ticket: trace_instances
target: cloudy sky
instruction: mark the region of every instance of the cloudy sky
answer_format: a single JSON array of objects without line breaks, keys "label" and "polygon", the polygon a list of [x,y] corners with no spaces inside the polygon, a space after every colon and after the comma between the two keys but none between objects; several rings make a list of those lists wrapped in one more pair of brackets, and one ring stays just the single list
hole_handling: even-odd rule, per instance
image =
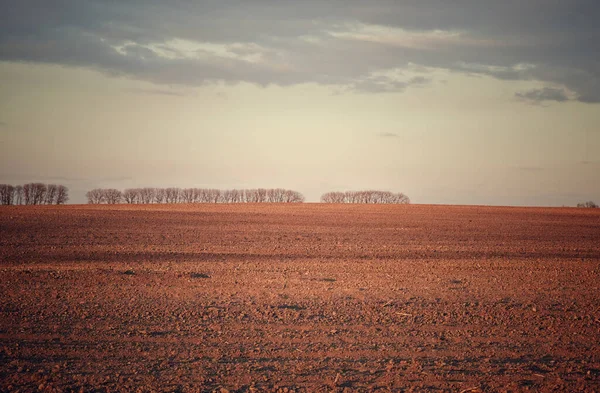
[{"label": "cloudy sky", "polygon": [[72,202],[83,203],[86,190],[96,187],[174,186],[231,188],[284,187],[302,191],[311,202],[327,191],[371,188],[404,192],[416,203],[531,205],[572,205],[584,200],[600,200],[600,4],[597,0],[383,0],[305,1],[79,0],[0,0],[0,183],[55,182],[69,186]]}]

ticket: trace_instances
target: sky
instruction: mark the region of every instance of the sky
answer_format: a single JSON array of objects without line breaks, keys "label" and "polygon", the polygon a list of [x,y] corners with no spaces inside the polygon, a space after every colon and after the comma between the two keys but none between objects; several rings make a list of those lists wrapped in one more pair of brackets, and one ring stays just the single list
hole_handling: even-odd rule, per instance
[{"label": "sky", "polygon": [[133,187],[287,188],[298,190],[314,203],[327,191],[374,189],[406,193],[414,203],[569,206],[588,200],[600,201],[600,4],[597,0],[375,0],[365,1],[217,0],[143,0],[0,0],[0,183],[19,184],[35,181],[69,186],[71,203],[85,203],[85,191],[98,187],[128,188]]}]

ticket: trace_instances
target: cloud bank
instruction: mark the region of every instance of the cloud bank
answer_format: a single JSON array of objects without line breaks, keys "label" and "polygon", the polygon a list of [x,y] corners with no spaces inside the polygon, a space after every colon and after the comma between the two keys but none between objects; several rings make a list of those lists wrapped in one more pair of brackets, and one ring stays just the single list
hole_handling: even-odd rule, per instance
[{"label": "cloud bank", "polygon": [[428,84],[430,68],[511,80],[538,81],[547,87],[516,94],[522,100],[563,102],[570,100],[591,103],[600,102],[600,14],[600,3],[594,0],[521,1],[469,0],[418,0],[328,1],[307,0],[302,2],[266,0],[247,1],[231,0],[209,1],[175,0],[171,2],[131,0],[64,0],[57,2],[23,0],[3,3],[0,19],[0,61],[46,63],[85,68],[160,84],[198,86],[206,84],[247,82],[265,86],[273,84],[283,86],[306,83],[329,85],[370,93],[399,91]]}]

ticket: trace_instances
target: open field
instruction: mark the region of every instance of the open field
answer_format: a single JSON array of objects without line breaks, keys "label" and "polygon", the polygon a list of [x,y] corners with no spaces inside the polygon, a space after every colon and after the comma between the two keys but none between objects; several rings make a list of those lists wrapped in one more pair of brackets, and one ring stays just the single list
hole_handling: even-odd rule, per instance
[{"label": "open field", "polygon": [[0,391],[134,391],[140,386],[142,391],[313,391],[600,391],[600,209],[471,207],[408,205],[156,205],[0,207]]}]

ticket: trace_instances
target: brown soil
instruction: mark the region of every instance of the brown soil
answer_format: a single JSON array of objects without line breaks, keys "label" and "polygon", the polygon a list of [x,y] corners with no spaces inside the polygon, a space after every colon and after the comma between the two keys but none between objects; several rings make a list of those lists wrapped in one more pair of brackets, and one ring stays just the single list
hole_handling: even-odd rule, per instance
[{"label": "brown soil", "polygon": [[305,204],[301,205],[201,205],[18,207],[0,207],[0,391],[173,391],[323,391],[600,391],[600,209],[342,205]]}]

